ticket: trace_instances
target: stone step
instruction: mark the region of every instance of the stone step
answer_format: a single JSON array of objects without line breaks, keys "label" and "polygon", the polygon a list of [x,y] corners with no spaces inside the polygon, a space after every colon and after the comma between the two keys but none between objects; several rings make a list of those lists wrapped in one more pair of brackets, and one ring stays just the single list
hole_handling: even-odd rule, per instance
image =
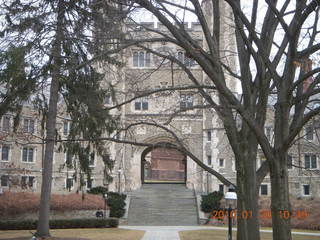
[{"label": "stone step", "polygon": [[186,188],[186,186],[182,184],[145,184],[138,190],[131,193],[131,200],[128,218],[128,225],[162,226],[193,225],[197,225],[197,219],[196,202],[195,197],[192,191]]}]

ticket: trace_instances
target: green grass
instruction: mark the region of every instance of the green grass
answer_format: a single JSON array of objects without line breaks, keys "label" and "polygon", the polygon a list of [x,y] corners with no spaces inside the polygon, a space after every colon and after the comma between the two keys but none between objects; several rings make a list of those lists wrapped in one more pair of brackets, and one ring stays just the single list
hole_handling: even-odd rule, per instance
[{"label": "green grass", "polygon": [[[77,238],[95,240],[139,240],[144,236],[144,231],[113,228],[106,228],[102,229],[71,229],[51,230],[50,232],[52,237],[57,238]],[[29,240],[31,239],[31,235],[30,231],[26,230],[13,230],[11,231],[0,231],[0,239],[6,239],[6,240],[10,239]]]}]

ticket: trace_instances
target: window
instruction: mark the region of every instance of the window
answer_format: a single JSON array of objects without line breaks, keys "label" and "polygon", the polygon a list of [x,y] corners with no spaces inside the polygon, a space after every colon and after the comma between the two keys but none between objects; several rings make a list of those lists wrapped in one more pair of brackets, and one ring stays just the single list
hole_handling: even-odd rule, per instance
[{"label": "window", "polygon": [[185,52],[179,51],[177,54],[177,59],[186,66],[189,67],[195,66],[196,64],[196,62],[191,58],[189,58]]},{"label": "window", "polygon": [[107,94],[104,98],[103,103],[104,104],[106,105],[111,104],[111,97],[108,95]]},{"label": "window", "polygon": [[309,140],[313,140],[314,138],[314,130],[312,126],[308,126],[305,128],[306,134],[305,132],[306,136],[306,139]]},{"label": "window", "polygon": [[90,167],[95,166],[95,155],[93,152],[91,155],[90,153],[89,162],[89,166],[92,166]]},{"label": "window", "polygon": [[303,185],[303,195],[307,196],[310,195],[310,185]]},{"label": "window", "polygon": [[6,145],[2,145],[1,152],[1,161],[5,161],[5,162],[9,161],[9,155],[10,147]]},{"label": "window", "polygon": [[8,187],[9,185],[9,176],[7,175],[2,175],[1,178],[1,187]]},{"label": "window", "polygon": [[219,167],[224,167],[224,160],[225,159],[221,158],[219,160]]},{"label": "window", "polygon": [[73,164],[73,154],[71,154],[68,150],[65,154],[65,164],[67,167],[68,168],[72,168]]},{"label": "window", "polygon": [[35,177],[33,176],[22,176],[21,179],[21,187],[24,188],[33,188],[34,186]]},{"label": "window", "polygon": [[211,139],[211,131],[207,131],[207,141],[209,141],[210,143]]},{"label": "window", "polygon": [[35,125],[35,121],[31,119],[24,119],[24,124],[23,126],[24,132],[29,133],[34,133]]},{"label": "window", "polygon": [[292,169],[293,168],[292,164],[293,166],[293,159],[291,155],[288,155],[287,159],[288,169]]},{"label": "window", "polygon": [[266,184],[261,184],[260,189],[260,194],[263,195],[268,195],[268,185]]},{"label": "window", "polygon": [[3,116],[2,121],[2,130],[5,131],[10,131],[10,116]]},{"label": "window", "polygon": [[181,94],[180,97],[180,109],[182,110],[186,109],[194,107],[193,106],[193,95],[191,94]]},{"label": "window", "polygon": [[195,63],[194,59],[190,58],[186,56],[185,56],[184,60],[184,64],[188,67],[191,67],[196,65],[196,61]]},{"label": "window", "polygon": [[308,169],[316,169],[317,167],[317,158],[315,154],[306,154],[304,155],[305,161],[305,168]]},{"label": "window", "polygon": [[88,179],[87,182],[86,187],[87,189],[91,189],[93,186],[93,179],[91,178],[92,179]]},{"label": "window", "polygon": [[136,51],[134,52],[133,53],[133,66],[136,67],[150,67],[150,62],[151,57],[150,53],[142,51]]},{"label": "window", "polygon": [[71,122],[69,121],[64,121],[63,124],[63,134],[65,135],[69,135]]},{"label": "window", "polygon": [[178,60],[182,63],[184,63],[184,53],[180,51],[177,53],[177,56]]},{"label": "window", "polygon": [[70,190],[73,188],[73,178],[72,177],[68,177],[67,179],[66,177],[66,187],[69,191]]},{"label": "window", "polygon": [[210,167],[212,164],[212,156],[211,155],[207,155],[207,163]]},{"label": "window", "polygon": [[24,147],[22,151],[22,160],[23,162],[27,162],[31,163],[34,162],[34,148],[26,147]]},{"label": "window", "polygon": [[224,193],[224,185],[223,184],[219,184],[219,192]]},{"label": "window", "polygon": [[145,98],[140,98],[135,100],[135,110],[145,111],[148,110],[148,99],[144,97]]}]

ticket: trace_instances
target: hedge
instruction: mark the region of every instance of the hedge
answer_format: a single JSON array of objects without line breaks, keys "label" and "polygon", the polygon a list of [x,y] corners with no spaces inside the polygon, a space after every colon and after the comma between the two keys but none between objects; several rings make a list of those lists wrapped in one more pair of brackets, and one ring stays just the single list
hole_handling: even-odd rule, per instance
[{"label": "hedge", "polygon": [[87,191],[87,193],[98,195],[102,195],[106,193],[108,193],[108,189],[106,187],[100,186],[96,186],[98,187],[94,187]]},{"label": "hedge", "polygon": [[202,195],[201,206],[201,210],[206,213],[209,213],[213,211],[214,210],[219,210],[220,208],[220,201],[223,197],[223,193],[216,191],[213,192],[206,195]]},{"label": "hedge", "polygon": [[[115,218],[98,219],[94,218],[89,218],[87,219],[72,219],[54,220],[50,220],[49,225],[50,225],[50,229],[56,229],[77,228],[96,228],[113,227],[117,227],[119,224],[119,220]],[[12,220],[10,221],[0,221],[0,230],[31,230],[36,229],[37,225],[37,220]]]},{"label": "hedge", "polygon": [[109,192],[108,195],[107,203],[110,208],[110,217],[114,217],[119,218],[123,217],[125,214],[125,207],[126,205],[125,200],[127,196],[125,194],[121,194],[114,192]]},{"label": "hedge", "polygon": [[94,188],[93,188],[88,191],[89,192],[87,193],[100,195],[108,193],[107,194],[107,203],[110,208],[110,217],[114,217],[119,218],[123,217],[125,214],[125,207],[126,205],[125,200],[127,196],[124,194],[119,193],[115,192],[108,192],[106,188],[102,186],[98,186]]}]

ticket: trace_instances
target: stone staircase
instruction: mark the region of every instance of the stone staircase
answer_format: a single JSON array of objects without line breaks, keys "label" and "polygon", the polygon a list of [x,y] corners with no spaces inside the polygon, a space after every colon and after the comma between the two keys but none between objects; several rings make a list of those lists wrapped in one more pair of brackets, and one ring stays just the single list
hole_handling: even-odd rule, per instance
[{"label": "stone staircase", "polygon": [[197,225],[197,215],[196,200],[192,190],[187,189],[184,184],[144,184],[140,189],[131,193],[131,199],[128,217],[128,225],[137,226],[184,226]]}]

